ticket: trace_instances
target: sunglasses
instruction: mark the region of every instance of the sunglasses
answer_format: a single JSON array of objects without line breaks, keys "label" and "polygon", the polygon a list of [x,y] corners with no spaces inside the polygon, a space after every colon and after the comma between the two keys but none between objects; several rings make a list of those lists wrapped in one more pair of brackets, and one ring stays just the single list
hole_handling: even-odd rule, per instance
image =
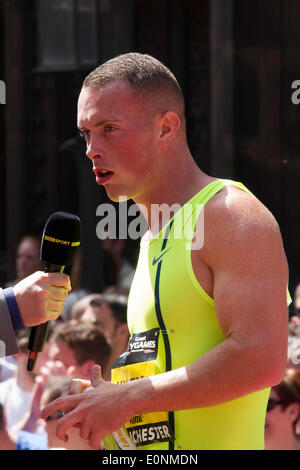
[{"label": "sunglasses", "polygon": [[283,403],[282,401],[270,398],[267,405],[267,412],[271,411],[273,409],[278,405],[282,405]]}]

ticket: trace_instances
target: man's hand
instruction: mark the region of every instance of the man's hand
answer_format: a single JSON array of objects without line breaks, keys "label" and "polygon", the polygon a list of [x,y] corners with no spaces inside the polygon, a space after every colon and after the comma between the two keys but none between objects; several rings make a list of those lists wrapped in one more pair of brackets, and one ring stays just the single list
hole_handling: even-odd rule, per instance
[{"label": "man's hand", "polygon": [[38,271],[22,280],[12,288],[21,314],[22,320],[25,326],[35,326],[57,318],[63,308],[67,296],[71,289],[70,280],[68,275],[61,273],[46,273]]},{"label": "man's hand", "polygon": [[72,379],[68,389],[68,393],[69,395],[73,395],[85,391],[87,388],[94,387],[94,388],[100,385],[100,384],[105,381],[102,379],[101,368],[99,365],[95,364],[92,368],[91,370],[90,377],[90,381],[88,380],[80,379],[76,378]]},{"label": "man's hand", "polygon": [[92,385],[96,386],[93,390],[89,390],[83,393],[77,393],[59,398],[45,407],[40,416],[44,419],[55,411],[63,409],[68,411],[57,423],[57,435],[62,441],[67,442],[68,438],[66,433],[67,429],[73,426],[80,428],[80,435],[83,439],[88,440],[92,448],[97,450],[103,437],[117,430],[134,415],[126,405],[126,398],[123,392],[126,385],[118,385],[106,382],[101,378],[99,366],[94,366],[91,373],[91,384],[87,381],[72,381],[73,385],[73,392],[71,387],[70,394],[86,388],[86,387]]}]

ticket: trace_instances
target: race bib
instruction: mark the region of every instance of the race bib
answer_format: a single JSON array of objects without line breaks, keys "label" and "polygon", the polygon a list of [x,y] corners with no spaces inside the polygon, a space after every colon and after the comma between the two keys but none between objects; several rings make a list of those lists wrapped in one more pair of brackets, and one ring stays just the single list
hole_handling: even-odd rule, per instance
[{"label": "race bib", "polygon": [[[157,366],[156,362],[158,351],[158,344],[160,329],[156,328],[144,332],[132,335],[129,342],[128,349],[112,364],[112,382],[120,384],[129,382],[131,380],[137,380],[146,377],[152,376],[160,373]],[[167,412],[154,412],[135,416],[126,423],[125,427],[130,437],[137,447],[156,443],[169,441],[172,437],[172,433],[169,425]]]}]

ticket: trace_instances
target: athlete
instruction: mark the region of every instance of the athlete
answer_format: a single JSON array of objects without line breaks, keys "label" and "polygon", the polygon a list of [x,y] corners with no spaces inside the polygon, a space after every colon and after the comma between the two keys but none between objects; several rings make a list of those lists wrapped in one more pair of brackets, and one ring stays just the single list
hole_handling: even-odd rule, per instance
[{"label": "athlete", "polygon": [[87,156],[92,162],[97,184],[103,185],[113,202],[124,196],[137,202],[147,220],[149,229],[142,239],[138,264],[128,300],[128,323],[131,336],[128,349],[112,366],[112,383],[100,380],[94,389],[60,398],[46,407],[42,413],[43,418],[59,409],[68,410],[57,424],[57,434],[64,442],[67,438],[66,431],[71,426],[80,427],[80,434],[96,450],[102,438],[124,425],[138,449],[263,449],[265,416],[270,387],[280,382],[285,372],[287,349],[287,300],[288,266],[278,225],[269,210],[240,183],[211,177],[198,168],[190,152],[186,138],[184,98],[175,77],[162,63],[147,55],[129,53],[110,60],[91,72],[84,81],[78,103],[78,128],[86,140]]}]

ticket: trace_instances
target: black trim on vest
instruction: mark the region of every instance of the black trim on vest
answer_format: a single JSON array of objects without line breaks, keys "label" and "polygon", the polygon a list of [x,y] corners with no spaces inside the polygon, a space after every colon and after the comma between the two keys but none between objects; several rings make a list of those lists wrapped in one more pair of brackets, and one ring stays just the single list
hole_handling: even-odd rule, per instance
[{"label": "black trim on vest", "polygon": [[[161,330],[164,332],[163,337],[165,349],[166,363],[166,372],[171,370],[172,366],[171,350],[168,336],[167,332],[162,315],[160,306],[159,287],[162,259],[158,263],[156,274],[155,283],[155,308],[158,322]],[[168,416],[170,427],[173,433],[173,438],[175,435],[175,431],[174,412],[168,412]],[[161,250],[162,251],[165,249],[173,222],[175,220],[172,220],[168,227],[166,231]],[[175,439],[169,440],[169,450],[174,450],[174,443]]]}]

